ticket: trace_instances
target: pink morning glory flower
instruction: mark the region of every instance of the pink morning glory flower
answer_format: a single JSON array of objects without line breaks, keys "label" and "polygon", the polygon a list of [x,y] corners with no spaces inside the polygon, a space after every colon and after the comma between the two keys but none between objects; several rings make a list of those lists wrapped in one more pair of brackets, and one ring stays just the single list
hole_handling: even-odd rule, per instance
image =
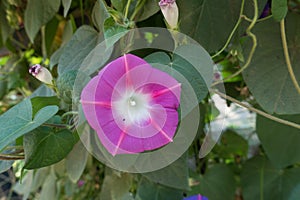
[{"label": "pink morning glory flower", "polygon": [[159,5],[162,12],[166,21],[170,27],[171,29],[175,29],[177,26],[178,22],[178,18],[179,14],[178,7],[175,0],[160,0]]},{"label": "pink morning glory flower", "polygon": [[208,198],[199,194],[197,195],[196,195],[184,198],[183,200],[208,200]]},{"label": "pink morning glory flower", "polygon": [[29,69],[29,73],[42,82],[43,82],[47,84],[52,85],[53,78],[50,72],[47,68],[44,67],[39,64],[38,64],[31,66]]},{"label": "pink morning glory flower", "polygon": [[89,124],[97,133],[98,137],[103,145],[112,155],[121,154],[132,154],[157,149],[173,141],[174,136],[178,125],[178,114],[177,110],[180,103],[181,84],[168,74],[153,67],[144,60],[131,54],[127,54],[111,62],[102,69],[96,77],[95,77],[86,85],[81,94],[81,102],[84,114]]}]

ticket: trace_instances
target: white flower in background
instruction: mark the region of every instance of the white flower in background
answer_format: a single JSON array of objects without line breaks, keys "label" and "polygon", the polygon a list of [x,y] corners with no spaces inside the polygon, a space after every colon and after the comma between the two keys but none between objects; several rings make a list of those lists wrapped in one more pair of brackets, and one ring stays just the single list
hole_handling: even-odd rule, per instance
[{"label": "white flower in background", "polygon": [[31,66],[29,70],[29,73],[42,82],[43,82],[50,85],[54,84],[52,82],[53,78],[50,72],[47,68],[44,67],[39,64],[37,64],[32,66]]},{"label": "white flower in background", "polygon": [[161,0],[159,3],[160,8],[164,16],[166,21],[170,27],[172,29],[173,29],[177,28],[178,20],[179,13],[177,5],[175,1],[176,0]]}]

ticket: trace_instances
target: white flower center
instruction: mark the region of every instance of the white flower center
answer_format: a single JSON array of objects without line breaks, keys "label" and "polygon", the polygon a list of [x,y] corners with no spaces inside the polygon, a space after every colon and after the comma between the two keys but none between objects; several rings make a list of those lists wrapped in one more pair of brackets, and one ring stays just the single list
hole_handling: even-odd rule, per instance
[{"label": "white flower center", "polygon": [[149,111],[151,107],[149,106],[150,96],[146,94],[140,92],[132,91],[128,92],[128,91],[124,94],[123,94],[121,98],[113,103],[113,109],[116,111],[114,112],[118,115],[115,117],[121,118],[124,123],[128,125],[133,123],[139,125],[146,125],[151,117]]},{"label": "white flower center", "polygon": [[134,106],[132,107],[136,106],[136,102],[134,98],[130,98],[129,101],[130,106]]}]

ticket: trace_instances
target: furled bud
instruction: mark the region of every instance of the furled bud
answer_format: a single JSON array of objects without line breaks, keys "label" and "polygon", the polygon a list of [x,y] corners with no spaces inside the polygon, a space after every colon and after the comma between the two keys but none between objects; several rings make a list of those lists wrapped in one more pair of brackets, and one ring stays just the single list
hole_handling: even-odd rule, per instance
[{"label": "furled bud", "polygon": [[178,17],[179,13],[177,5],[175,1],[176,0],[161,0],[159,3],[159,5],[164,16],[166,21],[170,27],[172,29],[178,28],[177,27],[178,21]]},{"label": "furled bud", "polygon": [[51,74],[48,69],[38,64],[31,66],[29,70],[29,73],[39,80],[47,84],[51,85],[53,84],[52,82],[53,78]]}]

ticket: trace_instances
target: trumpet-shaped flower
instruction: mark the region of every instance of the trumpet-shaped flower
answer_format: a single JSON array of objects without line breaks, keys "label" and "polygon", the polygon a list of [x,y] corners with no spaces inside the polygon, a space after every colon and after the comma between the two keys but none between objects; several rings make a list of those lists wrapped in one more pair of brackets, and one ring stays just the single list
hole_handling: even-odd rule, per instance
[{"label": "trumpet-shaped flower", "polygon": [[86,118],[91,127],[96,131],[101,142],[108,151],[113,155],[138,153],[159,148],[173,141],[174,136],[178,125],[178,114],[177,110],[180,103],[180,97],[181,85],[172,77],[166,73],[154,68],[144,60],[136,56],[130,54],[126,54],[110,63],[102,69],[96,77],[95,77],[86,85],[81,94],[81,103]]},{"label": "trumpet-shaped flower", "polygon": [[47,84],[52,85],[53,78],[50,72],[47,68],[44,67],[39,64],[38,64],[31,66],[29,69],[29,73],[42,82],[43,82]]},{"label": "trumpet-shaped flower", "polygon": [[178,22],[178,18],[179,14],[178,7],[175,0],[161,0],[159,3],[160,8],[163,14],[166,21],[170,27],[171,29],[175,29],[177,26]]}]

